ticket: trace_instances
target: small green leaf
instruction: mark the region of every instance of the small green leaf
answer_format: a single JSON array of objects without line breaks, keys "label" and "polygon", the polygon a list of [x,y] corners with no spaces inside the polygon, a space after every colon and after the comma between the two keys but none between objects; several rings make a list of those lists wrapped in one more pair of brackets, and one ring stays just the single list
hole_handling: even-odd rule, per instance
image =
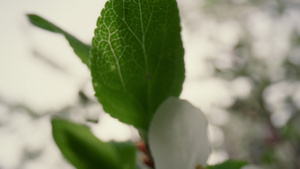
[{"label": "small green leaf", "polygon": [[95,137],[91,132],[88,127],[71,122],[66,120],[60,119],[53,119],[52,121],[53,137],[55,141],[65,158],[78,169],[123,169],[121,166],[121,160],[117,150],[111,144],[102,142]]},{"label": "small green leaf", "polygon": [[122,169],[134,169],[136,165],[136,147],[133,143],[127,142],[120,143],[118,142],[111,142],[111,145],[115,148],[117,152],[120,157],[122,165]]},{"label": "small green leaf", "polygon": [[91,46],[85,44],[77,39],[73,36],[63,30],[52,23],[37,15],[33,14],[27,14],[27,16],[32,24],[42,29],[47,30],[54,33],[58,33],[64,35],[65,37],[68,41],[70,45],[73,49],[76,55],[80,58],[82,62],[88,66],[90,69],[91,63],[90,64],[91,56],[90,52],[91,50]]},{"label": "small green leaf", "polygon": [[184,51],[180,34],[181,29],[180,24],[179,13],[176,0],[153,0],[149,1],[143,0],[109,0],[102,11],[97,23],[92,45],[93,45],[92,53],[93,57],[91,70],[93,79],[93,83],[97,98],[107,113],[125,123],[134,125],[134,126],[147,132],[151,120],[154,113],[160,104],[170,96],[178,97],[181,92],[184,79]]},{"label": "small green leaf", "polygon": [[212,166],[208,166],[205,168],[210,169],[240,169],[244,166],[248,164],[246,163],[248,162],[242,161],[229,160],[224,162],[223,163]]}]

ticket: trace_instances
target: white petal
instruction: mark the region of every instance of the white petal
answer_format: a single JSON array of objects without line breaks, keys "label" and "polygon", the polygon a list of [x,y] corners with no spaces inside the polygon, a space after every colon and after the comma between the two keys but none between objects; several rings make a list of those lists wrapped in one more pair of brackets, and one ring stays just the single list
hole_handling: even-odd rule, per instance
[{"label": "white petal", "polygon": [[149,146],[154,159],[156,169],[194,169],[199,164],[205,166],[209,155],[211,151],[209,141],[208,143],[207,128],[207,122],[206,118],[202,112],[187,101],[172,97],[168,99],[159,107],[152,120],[149,131]]}]

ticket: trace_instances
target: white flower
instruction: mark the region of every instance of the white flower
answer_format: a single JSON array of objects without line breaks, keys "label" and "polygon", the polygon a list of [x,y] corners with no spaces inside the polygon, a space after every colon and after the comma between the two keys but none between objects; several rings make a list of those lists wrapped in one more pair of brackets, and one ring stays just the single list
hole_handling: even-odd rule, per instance
[{"label": "white flower", "polygon": [[207,121],[205,116],[202,112],[187,101],[179,99],[174,97],[170,97],[159,107],[152,120],[149,131],[149,145],[155,164],[155,169],[195,169],[198,164],[205,166],[209,155],[211,151],[207,135]]}]

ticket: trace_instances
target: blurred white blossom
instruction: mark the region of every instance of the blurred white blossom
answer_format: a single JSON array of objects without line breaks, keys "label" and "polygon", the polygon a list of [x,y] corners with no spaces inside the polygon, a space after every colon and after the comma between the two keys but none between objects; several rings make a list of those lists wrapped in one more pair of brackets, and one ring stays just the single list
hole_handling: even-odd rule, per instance
[{"label": "blurred white blossom", "polygon": [[202,111],[195,107],[187,101],[172,97],[164,102],[158,109],[154,116],[150,126],[149,135],[149,144],[151,152],[153,156],[156,169],[195,169],[198,164],[205,166],[209,155],[211,151],[207,133],[207,120]]}]

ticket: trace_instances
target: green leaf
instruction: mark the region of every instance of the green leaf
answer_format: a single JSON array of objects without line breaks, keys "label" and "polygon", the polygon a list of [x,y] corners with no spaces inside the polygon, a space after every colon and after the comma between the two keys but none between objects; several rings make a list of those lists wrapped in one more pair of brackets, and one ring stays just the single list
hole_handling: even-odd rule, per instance
[{"label": "green leaf", "polygon": [[227,160],[229,161],[223,162],[223,163],[212,166],[208,166],[205,168],[210,169],[241,169],[243,166],[247,165],[247,162],[243,161]]},{"label": "green leaf", "polygon": [[120,157],[122,165],[122,169],[134,169],[136,165],[136,147],[133,143],[127,142],[120,143],[118,142],[111,142],[111,145],[115,148],[117,152]]},{"label": "green leaf", "polygon": [[121,169],[121,160],[116,149],[111,144],[102,142],[95,137],[91,132],[88,127],[71,122],[66,120],[60,119],[53,119],[52,122],[53,136],[56,143],[59,148],[66,159],[78,169]]},{"label": "green leaf", "polygon": [[179,13],[176,0],[109,0],[106,4],[97,22],[97,26],[93,40],[92,59],[92,69],[93,85],[98,99],[107,113],[125,123],[134,125],[136,128],[141,129],[147,132],[151,120],[154,113],[160,104],[170,96],[178,97],[181,92],[184,79],[184,51],[180,34],[181,29],[180,24]]},{"label": "green leaf", "polygon": [[68,41],[70,45],[73,49],[76,55],[80,58],[82,62],[88,66],[90,69],[91,63],[91,56],[90,52],[91,50],[91,46],[85,44],[77,39],[73,36],[63,30],[52,23],[41,17],[37,15],[33,14],[27,14],[27,16],[32,24],[42,29],[47,30],[54,33],[58,33],[64,35],[65,37]]}]

